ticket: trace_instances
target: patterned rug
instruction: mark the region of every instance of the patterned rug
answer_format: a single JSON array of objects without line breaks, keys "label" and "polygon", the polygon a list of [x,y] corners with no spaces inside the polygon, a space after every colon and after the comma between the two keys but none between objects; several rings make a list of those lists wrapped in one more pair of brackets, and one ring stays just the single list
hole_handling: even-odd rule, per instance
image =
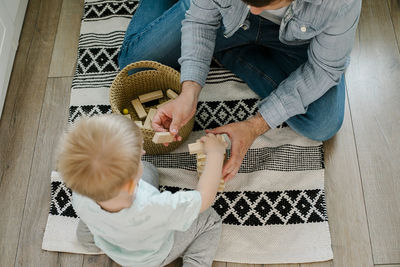
[{"label": "patterned rug", "polygon": [[[259,264],[282,263],[296,263],[332,260],[331,243],[325,202],[324,181],[324,163],[322,143],[313,141],[298,135],[288,127],[281,126],[257,138],[247,154],[237,176],[226,184],[225,192],[218,194],[213,206],[223,219],[223,233],[215,260],[221,261]],[[108,94],[111,83],[118,72],[117,54],[124,37],[124,32],[137,6],[137,2],[110,0],[93,1],[86,0],[82,22],[76,72],[72,85],[69,119],[70,124],[84,114],[90,116],[111,112]],[[155,164],[160,173],[161,190],[175,191],[194,188],[197,182],[195,157],[188,153],[187,146],[204,134],[204,129],[209,129],[233,122],[244,120],[255,114],[259,100],[246,84],[227,70],[222,68],[212,68],[200,98],[198,105],[194,129],[186,143],[172,153],[164,155],[145,155],[143,159]],[[71,192],[63,183],[57,172],[51,174],[51,206],[42,246],[44,250],[91,254],[98,254],[102,251],[90,252],[80,246],[76,238],[75,231],[79,220],[71,204]]]}]

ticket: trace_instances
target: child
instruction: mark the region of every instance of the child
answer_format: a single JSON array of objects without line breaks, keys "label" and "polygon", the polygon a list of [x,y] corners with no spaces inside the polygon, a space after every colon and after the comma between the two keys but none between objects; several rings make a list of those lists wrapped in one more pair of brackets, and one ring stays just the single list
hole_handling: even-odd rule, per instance
[{"label": "child", "polygon": [[61,142],[58,163],[58,168],[67,186],[73,190],[72,205],[84,223],[80,223],[77,230],[78,238],[84,245],[94,247],[94,244],[116,262],[124,266],[146,267],[166,265],[183,255],[183,266],[211,266],[215,255],[221,231],[221,220],[217,213],[210,207],[215,198],[221,175],[225,149],[224,143],[218,140],[215,135],[209,134],[201,138],[207,158],[207,162],[198,183],[196,190],[174,193],[158,191],[158,172],[152,164],[141,161],[143,139],[140,131],[134,122],[119,115],[103,115],[94,117],[81,119],[66,135]]}]

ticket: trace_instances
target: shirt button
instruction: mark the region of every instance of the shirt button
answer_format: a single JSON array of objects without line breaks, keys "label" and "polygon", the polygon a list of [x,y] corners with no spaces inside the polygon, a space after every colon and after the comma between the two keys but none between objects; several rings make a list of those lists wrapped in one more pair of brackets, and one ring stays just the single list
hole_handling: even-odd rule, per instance
[{"label": "shirt button", "polygon": [[303,33],[307,31],[307,28],[304,26],[303,25],[300,29],[302,33],[303,31]]}]

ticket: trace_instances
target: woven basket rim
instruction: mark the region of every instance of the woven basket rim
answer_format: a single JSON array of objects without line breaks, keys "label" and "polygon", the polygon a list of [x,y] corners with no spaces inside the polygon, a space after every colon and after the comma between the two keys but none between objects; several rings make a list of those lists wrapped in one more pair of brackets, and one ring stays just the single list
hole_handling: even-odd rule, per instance
[{"label": "woven basket rim", "polygon": [[[176,70],[170,67],[154,61],[145,60],[132,63],[128,65],[117,74],[110,87],[109,96],[112,112],[118,114],[122,114],[122,110],[128,102],[136,98],[141,94],[162,89],[164,92],[164,98],[167,87],[148,89],[149,86],[156,86],[153,84],[163,84],[162,86],[168,86],[168,89],[172,89],[178,93],[181,93],[180,73]],[[152,151],[153,147],[155,152],[162,153],[169,152],[186,140],[193,128],[194,124],[194,115],[188,123],[181,127],[179,133],[183,140],[178,142],[171,143],[170,146],[166,147],[162,144],[155,144],[150,141],[155,132],[153,129],[141,128],[145,143]],[[133,120],[138,117],[131,107],[131,119]],[[130,71],[135,69],[146,69],[132,74],[127,73]],[[146,152],[151,152],[148,154],[158,154],[154,153],[147,148]],[[135,88],[139,88],[139,92],[135,93]],[[137,83],[138,83],[138,87],[131,85]],[[125,87],[126,85],[130,88],[126,91]],[[128,95],[133,93],[133,97]],[[156,81],[151,79],[158,79]]]}]

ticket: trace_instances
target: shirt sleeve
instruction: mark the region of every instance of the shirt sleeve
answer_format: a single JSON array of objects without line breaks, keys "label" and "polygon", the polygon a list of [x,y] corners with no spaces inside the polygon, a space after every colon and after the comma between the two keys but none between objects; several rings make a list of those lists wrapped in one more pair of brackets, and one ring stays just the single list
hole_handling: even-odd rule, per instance
[{"label": "shirt sleeve", "polygon": [[181,82],[189,80],[197,82],[203,87],[205,83],[208,74],[213,53],[215,47],[215,43],[217,31],[220,26],[221,15],[218,9],[212,1],[206,0],[192,0],[190,8],[186,13],[185,19],[182,22],[182,36],[181,55],[179,62],[181,65]]},{"label": "shirt sleeve", "polygon": [[361,6],[360,1],[355,1],[355,5],[345,14],[339,17],[326,29],[311,40],[308,51],[308,60],[296,70],[289,75],[269,96],[260,101],[259,106],[259,112],[271,128],[275,128],[288,119],[298,114],[304,114],[307,110],[307,106],[322,96],[332,87],[339,83],[341,77],[349,63],[349,59],[359,18],[360,10]]},{"label": "shirt sleeve", "polygon": [[165,216],[165,220],[169,226],[168,228],[172,230],[183,231],[187,230],[198,216],[200,211],[201,205],[201,196],[199,191],[194,190],[192,191],[183,191],[177,192],[173,194],[170,192],[166,191],[158,195],[156,198],[152,199],[153,204],[156,204],[161,213]]}]

